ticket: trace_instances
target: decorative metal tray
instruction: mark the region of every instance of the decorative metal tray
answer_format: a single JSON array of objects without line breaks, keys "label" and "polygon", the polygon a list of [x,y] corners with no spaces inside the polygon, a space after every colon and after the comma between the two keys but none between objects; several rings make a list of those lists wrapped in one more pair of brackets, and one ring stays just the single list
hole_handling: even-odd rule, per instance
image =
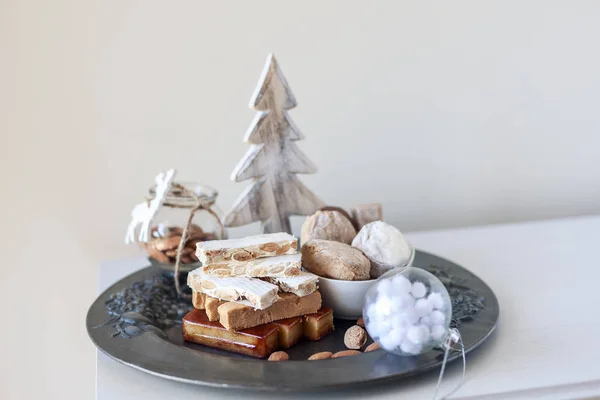
[{"label": "decorative metal tray", "polygon": [[[273,362],[255,359],[183,341],[178,320],[183,311],[180,305],[173,304],[170,314],[175,321],[167,320],[158,328],[142,320],[141,326],[136,325],[135,314],[117,317],[108,313],[107,304],[115,295],[136,282],[155,279],[165,272],[155,267],[148,267],[122,279],[109,288],[97,298],[88,311],[86,323],[89,336],[99,349],[117,361],[154,375],[182,382],[219,387],[285,391],[292,391],[342,386],[404,378],[440,367],[443,354],[440,348],[415,357],[399,357],[380,350],[349,357],[316,361],[306,361],[309,356],[320,351],[344,351],[343,337],[345,332],[356,321],[335,320],[336,332],[317,342],[303,341],[287,351],[291,360],[283,362]],[[423,268],[437,275],[449,290],[453,301],[453,325],[459,327],[467,353],[480,345],[495,329],[499,316],[499,307],[496,296],[484,282],[464,268],[449,261],[425,252],[417,251],[414,266]],[[452,361],[460,357],[460,352],[452,352],[448,360]]]}]

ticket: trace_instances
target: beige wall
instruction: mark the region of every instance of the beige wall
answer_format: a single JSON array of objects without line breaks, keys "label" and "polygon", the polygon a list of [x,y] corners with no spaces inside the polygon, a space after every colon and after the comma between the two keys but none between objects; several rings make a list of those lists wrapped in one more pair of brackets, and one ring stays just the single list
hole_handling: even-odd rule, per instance
[{"label": "beige wall", "polygon": [[[0,0],[0,158],[6,182],[0,210],[2,254],[2,299],[8,321],[26,321],[17,329],[2,330],[0,398],[17,398],[18,391],[70,398],[92,398],[94,377],[93,348],[85,336],[83,315],[95,295],[97,261],[132,255],[136,251],[121,244],[131,205],[139,201],[159,168],[178,167],[181,177],[207,183],[221,190],[220,207],[227,209],[246,185],[228,181],[232,169],[248,147],[241,140],[255,113],[246,107],[268,52],[275,52],[300,105],[290,113],[307,138],[298,144],[321,171],[303,180],[330,204],[346,206],[361,202],[381,201],[387,218],[405,231],[596,213],[600,212],[600,93],[600,4],[592,1],[565,2],[545,1],[460,2],[256,1],[48,1]],[[7,375],[27,372],[35,381],[7,379]],[[23,314],[41,309],[32,319]],[[35,332],[23,327],[36,324]]]}]

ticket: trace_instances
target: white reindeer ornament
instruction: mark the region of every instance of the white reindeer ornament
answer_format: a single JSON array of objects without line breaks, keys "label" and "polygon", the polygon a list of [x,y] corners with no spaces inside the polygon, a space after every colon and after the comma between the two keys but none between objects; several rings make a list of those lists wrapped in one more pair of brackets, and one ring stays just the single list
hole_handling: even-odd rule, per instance
[{"label": "white reindeer ornament", "polygon": [[162,205],[165,197],[171,187],[174,178],[176,173],[176,169],[171,169],[166,172],[162,172],[157,175],[155,179],[156,184],[155,197],[150,201],[139,204],[134,207],[131,214],[132,220],[128,227],[125,241],[126,245],[135,241],[135,232],[137,227],[141,225],[137,240],[140,242],[148,242],[149,238],[151,223],[158,210]]}]

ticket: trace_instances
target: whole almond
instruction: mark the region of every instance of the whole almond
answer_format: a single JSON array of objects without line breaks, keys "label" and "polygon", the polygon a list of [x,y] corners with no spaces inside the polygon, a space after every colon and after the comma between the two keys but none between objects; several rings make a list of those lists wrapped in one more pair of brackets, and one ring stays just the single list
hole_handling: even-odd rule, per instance
[{"label": "whole almond", "polygon": [[230,276],[231,272],[231,271],[225,268],[213,268],[209,270],[206,271],[211,275],[222,277],[226,277]]},{"label": "whole almond", "polygon": [[177,250],[175,249],[171,250],[167,250],[163,253],[167,256],[170,257],[176,257],[177,253]]},{"label": "whole almond", "polygon": [[315,353],[308,358],[308,360],[319,360],[328,359],[332,357],[334,353],[326,351],[324,352]]},{"label": "whole almond", "polygon": [[284,267],[282,266],[273,266],[269,271],[270,274],[278,274],[284,271]]},{"label": "whole almond", "polygon": [[161,251],[170,250],[176,249],[181,239],[181,236],[177,235],[166,238],[154,240],[154,245],[157,249]]},{"label": "whole almond", "polygon": [[267,274],[267,270],[266,267],[257,267],[249,272],[249,275],[253,277],[265,276]]},{"label": "whole almond", "polygon": [[162,252],[156,249],[153,245],[147,245],[145,246],[149,256],[160,262],[165,264],[170,262],[169,258]]},{"label": "whole almond", "polygon": [[341,351],[334,354],[333,354],[331,358],[337,358],[362,354],[360,351],[354,350],[344,350],[346,351]]},{"label": "whole almond", "polygon": [[285,272],[285,276],[296,276],[300,275],[301,271],[299,268],[292,267],[292,268],[287,269]]},{"label": "whole almond", "polygon": [[375,342],[366,347],[364,351],[365,353],[368,352],[374,351],[380,349],[380,346],[376,343]]},{"label": "whole almond", "polygon": [[273,353],[269,356],[268,361],[284,361],[289,360],[289,356],[286,352],[282,351],[278,351]]},{"label": "whole almond", "polygon": [[209,290],[217,288],[216,287],[216,285],[212,282],[206,280],[202,280],[200,283],[202,288],[205,289]]},{"label": "whole almond", "polygon": [[239,297],[238,296],[236,291],[232,289],[216,289],[213,296],[223,300],[227,300],[230,301],[235,300]]},{"label": "whole almond", "polygon": [[192,258],[188,255],[182,255],[181,258],[181,263],[185,264],[189,264],[193,263],[193,262]]},{"label": "whole almond", "polygon": [[198,225],[196,224],[192,224],[191,227],[190,226],[192,232],[203,232],[202,228]]},{"label": "whole almond", "polygon": [[276,252],[278,251],[280,247],[279,244],[272,242],[270,242],[259,246],[260,250],[270,253]]},{"label": "whole almond", "polygon": [[189,238],[185,245],[186,250],[187,248],[191,249],[194,254],[196,250],[196,246],[199,241],[191,238]]},{"label": "whole almond", "polygon": [[188,241],[195,241],[195,242],[204,240],[206,236],[203,232],[191,232],[189,236]]},{"label": "whole almond", "polygon": [[283,255],[287,253],[291,246],[288,244],[286,244],[282,246],[277,250],[277,255]]},{"label": "whole almond", "polygon": [[356,325],[360,326],[364,328],[365,326],[364,319],[361,317],[356,323]]},{"label": "whole almond", "polygon": [[355,325],[347,330],[344,336],[344,343],[347,348],[352,349],[359,349],[366,343],[367,339],[367,335],[365,331],[361,326]]},{"label": "whole almond", "polygon": [[252,255],[248,251],[242,250],[235,253],[231,256],[232,259],[238,261],[247,261],[251,259],[252,259]]},{"label": "whole almond", "polygon": [[183,234],[183,228],[179,227],[170,227],[168,230],[168,234],[166,235],[170,236],[168,237],[177,235],[180,236]]}]

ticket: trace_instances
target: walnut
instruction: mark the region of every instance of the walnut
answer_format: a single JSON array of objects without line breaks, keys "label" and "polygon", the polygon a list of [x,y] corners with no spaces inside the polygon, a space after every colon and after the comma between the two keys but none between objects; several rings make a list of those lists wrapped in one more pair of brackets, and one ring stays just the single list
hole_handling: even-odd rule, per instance
[{"label": "walnut", "polygon": [[361,251],[344,243],[325,240],[312,240],[302,245],[302,263],[305,269],[317,275],[328,278],[343,280],[366,280],[370,278],[371,263]]},{"label": "walnut", "polygon": [[367,339],[367,335],[364,329],[357,325],[351,327],[345,332],[344,339],[344,343],[347,348],[352,349],[359,349],[366,343]]},{"label": "walnut", "polygon": [[278,351],[273,353],[269,356],[268,361],[284,361],[289,360],[289,356],[286,352],[282,351]]},{"label": "walnut", "polygon": [[301,239],[303,244],[313,239],[317,239],[330,240],[350,244],[357,233],[351,221],[338,211],[317,211],[316,213],[306,218],[301,230]]}]

